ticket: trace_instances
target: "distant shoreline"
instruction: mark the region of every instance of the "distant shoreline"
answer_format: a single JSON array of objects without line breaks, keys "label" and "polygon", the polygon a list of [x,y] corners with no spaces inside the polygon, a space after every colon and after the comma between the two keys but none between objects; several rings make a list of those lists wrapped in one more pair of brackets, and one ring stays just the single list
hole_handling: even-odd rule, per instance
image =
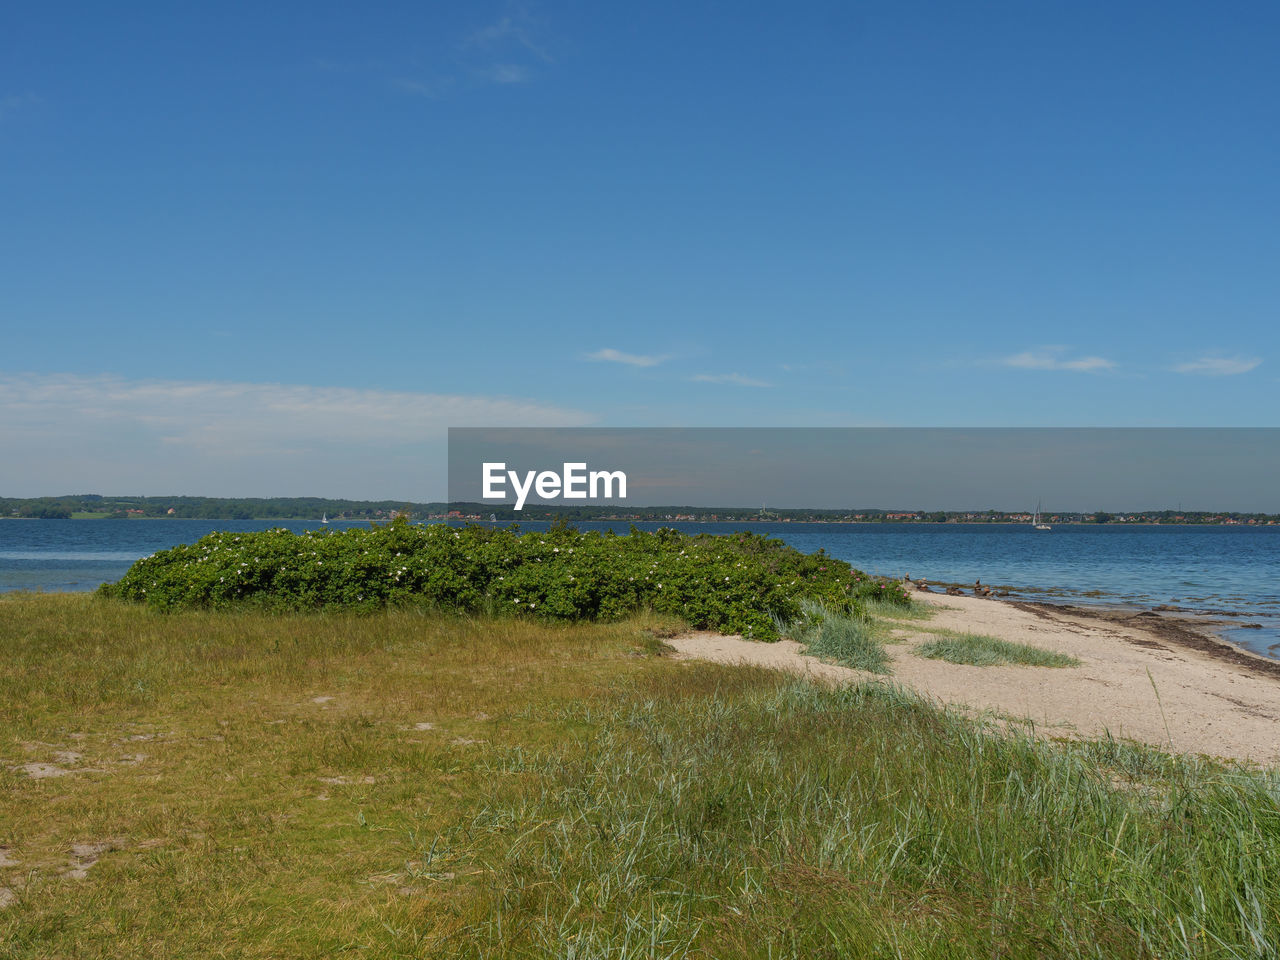
[{"label": "distant shoreline", "polygon": [[575,504],[554,499],[542,503],[531,499],[518,511],[514,502],[457,500],[442,501],[362,500],[327,497],[291,497],[117,496],[82,494],[20,498],[0,496],[0,517],[51,519],[200,519],[233,521],[320,520],[343,521],[389,520],[401,516],[414,520],[502,521],[629,522],[773,523],[1036,524],[1071,526],[1087,524],[1178,525],[1280,525],[1280,513],[1254,509],[1184,509],[1180,504],[1157,508],[1035,510],[1024,508],[953,509],[888,506],[789,507],[745,504],[641,504],[617,498]]},{"label": "distant shoreline", "polygon": [[[568,519],[567,523],[678,523],[752,525],[883,526],[932,526],[1015,527],[1030,526],[1028,521],[999,519],[993,520],[966,520],[954,519],[943,521],[889,519],[879,520],[803,519],[795,518],[761,519],[757,518],[727,519],[604,516]],[[1052,527],[1120,528],[1143,527],[1240,527],[1245,528],[1280,527],[1280,519],[1269,519],[1264,521],[1225,520],[1221,521],[1052,521]],[[244,518],[205,516],[52,517],[0,516],[0,520],[66,520],[77,521],[120,520],[205,521],[235,523],[278,521],[287,522],[322,523],[319,518],[299,516],[259,516]],[[410,522],[496,523],[505,525],[515,523],[552,523],[559,519],[546,517],[508,518],[492,521],[469,517],[465,518],[433,516],[421,520],[411,517]],[[331,517],[328,524],[388,523],[388,517],[363,517],[355,518]]]}]

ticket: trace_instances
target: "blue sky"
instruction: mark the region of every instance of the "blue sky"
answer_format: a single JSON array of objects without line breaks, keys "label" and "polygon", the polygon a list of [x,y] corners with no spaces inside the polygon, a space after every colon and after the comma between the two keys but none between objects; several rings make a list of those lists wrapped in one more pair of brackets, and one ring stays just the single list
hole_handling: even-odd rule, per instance
[{"label": "blue sky", "polygon": [[1280,264],[1280,9],[1271,4],[1105,3],[547,4],[475,4],[11,5],[0,18],[0,437],[0,494],[82,491],[425,497],[436,494],[446,425],[891,425],[1128,426],[1277,425]]}]

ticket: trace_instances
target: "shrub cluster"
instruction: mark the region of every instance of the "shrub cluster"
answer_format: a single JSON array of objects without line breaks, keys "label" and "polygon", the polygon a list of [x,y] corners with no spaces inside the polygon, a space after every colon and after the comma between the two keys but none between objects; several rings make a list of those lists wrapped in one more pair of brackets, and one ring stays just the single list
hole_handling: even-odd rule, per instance
[{"label": "shrub cluster", "polygon": [[516,528],[421,526],[400,522],[375,527],[296,534],[284,529],[248,533],[214,532],[193,544],[173,547],[136,562],[118,583],[101,587],[103,594],[164,609],[252,604],[283,609],[345,608],[374,609],[393,604],[416,603],[465,612],[513,613],[554,620],[614,620],[644,608],[680,616],[693,626],[764,639],[776,639],[775,617],[785,622],[799,615],[799,601],[808,599],[846,610],[863,598],[907,602],[899,585],[874,579],[823,553],[803,554],[780,540],[749,533],[686,535],[672,529],[618,535],[611,532],[579,532],[570,527],[523,533]]}]

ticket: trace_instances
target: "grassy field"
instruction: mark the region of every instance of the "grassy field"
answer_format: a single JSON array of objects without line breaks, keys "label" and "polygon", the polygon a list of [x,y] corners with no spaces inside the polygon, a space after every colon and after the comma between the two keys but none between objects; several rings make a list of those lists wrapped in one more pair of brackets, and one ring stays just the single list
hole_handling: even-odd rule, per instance
[{"label": "grassy field", "polygon": [[0,955],[27,957],[1274,957],[1280,937],[1280,779],[1109,741],[1061,745],[979,727],[881,683],[833,690],[763,671],[675,661],[661,653],[662,620],[578,626],[392,612],[365,615],[165,614],[90,597],[9,595],[0,605]]}]

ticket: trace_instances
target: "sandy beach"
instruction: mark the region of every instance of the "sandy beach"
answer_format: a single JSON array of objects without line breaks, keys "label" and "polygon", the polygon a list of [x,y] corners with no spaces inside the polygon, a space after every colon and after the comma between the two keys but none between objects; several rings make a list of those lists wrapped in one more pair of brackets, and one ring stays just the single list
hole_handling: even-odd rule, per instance
[{"label": "sandy beach", "polygon": [[[890,680],[944,703],[1011,719],[1030,720],[1046,736],[1091,737],[1107,733],[1179,752],[1271,764],[1280,763],[1280,663],[1244,652],[1190,622],[1148,611],[1100,611],[1003,600],[919,592],[912,596],[934,608],[933,618],[922,623],[905,622],[893,631],[897,641],[886,648],[892,662]],[[764,643],[701,632],[670,639],[679,657],[766,666],[840,683],[885,678],[817,660],[795,641]],[[916,656],[913,649],[930,638],[929,628],[984,634],[1069,654],[1081,660],[1077,667],[965,666]]]}]

